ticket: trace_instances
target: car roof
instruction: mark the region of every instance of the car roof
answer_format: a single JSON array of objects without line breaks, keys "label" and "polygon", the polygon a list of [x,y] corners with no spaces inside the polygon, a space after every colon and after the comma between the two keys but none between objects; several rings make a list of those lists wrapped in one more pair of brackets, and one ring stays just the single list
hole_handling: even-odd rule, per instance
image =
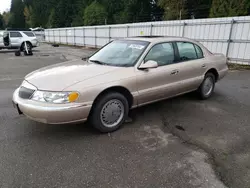
[{"label": "car roof", "polygon": [[158,43],[164,41],[184,41],[195,42],[197,41],[187,38],[183,37],[169,36],[137,36],[135,37],[130,37],[125,39],[130,40],[138,40],[145,41],[153,43]]},{"label": "car roof", "polygon": [[33,33],[33,31],[28,31],[16,30],[15,31],[13,30],[7,32],[22,32],[29,33]]},{"label": "car roof", "polygon": [[6,28],[7,31],[32,31],[30,29],[22,28]]}]

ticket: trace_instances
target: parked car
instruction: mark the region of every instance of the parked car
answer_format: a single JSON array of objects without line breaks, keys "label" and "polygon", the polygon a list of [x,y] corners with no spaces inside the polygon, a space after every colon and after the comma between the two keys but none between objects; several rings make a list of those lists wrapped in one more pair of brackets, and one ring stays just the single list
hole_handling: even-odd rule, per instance
[{"label": "parked car", "polygon": [[21,48],[19,49],[24,50],[25,45],[25,41],[28,49],[31,49],[40,45],[35,35],[32,31],[9,31],[3,30],[1,31],[0,32],[0,49],[16,49]]},{"label": "parked car", "polygon": [[193,91],[197,91],[201,99],[208,99],[212,94],[216,83],[225,76],[228,70],[227,61],[226,57],[221,54],[214,54],[209,51],[202,45],[196,41],[184,38],[164,37],[148,37],[140,38],[136,37],[127,39],[113,41],[106,45],[85,61],[77,60],[54,65],[48,67],[42,68],[27,75],[21,86],[13,93],[13,101],[20,114],[24,114],[29,118],[41,122],[51,124],[60,124],[78,122],[89,120],[93,126],[102,132],[109,132],[118,129],[124,122],[128,115],[130,109]]}]

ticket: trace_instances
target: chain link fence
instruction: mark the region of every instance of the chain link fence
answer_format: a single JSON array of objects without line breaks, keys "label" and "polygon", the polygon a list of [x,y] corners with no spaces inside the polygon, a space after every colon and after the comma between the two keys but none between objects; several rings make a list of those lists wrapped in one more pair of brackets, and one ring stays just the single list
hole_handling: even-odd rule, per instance
[{"label": "chain link fence", "polygon": [[242,17],[234,17],[218,18],[202,19],[186,20],[166,21],[125,24],[109,25],[98,26],[76,27],[67,28],[45,29],[45,42],[80,46],[93,47],[97,48],[102,46],[114,39],[138,36],[177,36],[190,38],[200,42],[212,52],[217,53],[222,53],[227,56],[229,61],[233,63],[250,65],[250,16],[246,16]]}]

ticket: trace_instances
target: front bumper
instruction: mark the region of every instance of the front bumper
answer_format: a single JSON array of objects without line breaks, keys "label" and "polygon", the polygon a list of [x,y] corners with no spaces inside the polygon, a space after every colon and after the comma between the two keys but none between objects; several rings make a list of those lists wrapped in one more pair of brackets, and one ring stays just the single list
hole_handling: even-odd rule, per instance
[{"label": "front bumper", "polygon": [[65,104],[52,104],[34,101],[20,98],[18,94],[19,90],[19,88],[14,92],[13,97],[13,103],[18,107],[19,113],[21,112],[22,113],[30,119],[34,120],[35,121],[44,123],[49,124],[64,124],[78,122],[83,122],[87,120],[92,105],[88,104],[75,103]]}]

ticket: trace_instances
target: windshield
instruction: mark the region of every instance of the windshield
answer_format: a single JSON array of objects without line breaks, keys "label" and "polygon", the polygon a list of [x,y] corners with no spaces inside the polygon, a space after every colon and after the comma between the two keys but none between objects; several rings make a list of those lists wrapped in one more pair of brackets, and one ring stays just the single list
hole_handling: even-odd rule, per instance
[{"label": "windshield", "polygon": [[114,41],[104,47],[96,53],[89,59],[91,62],[113,66],[133,66],[149,44],[150,43],[145,41],[125,40],[117,40],[119,41]]}]

